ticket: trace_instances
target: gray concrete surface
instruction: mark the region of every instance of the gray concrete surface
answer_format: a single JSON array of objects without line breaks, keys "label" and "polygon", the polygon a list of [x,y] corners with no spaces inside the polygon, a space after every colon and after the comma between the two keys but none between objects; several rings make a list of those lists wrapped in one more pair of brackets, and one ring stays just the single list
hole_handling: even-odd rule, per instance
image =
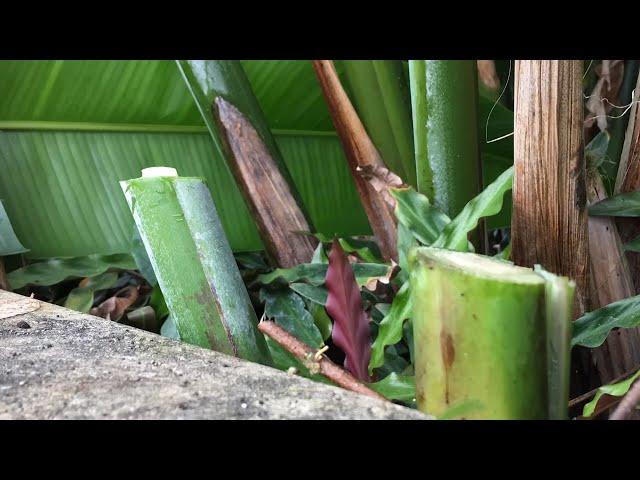
[{"label": "gray concrete surface", "polygon": [[182,343],[140,330],[0,290],[0,419],[427,419],[419,412],[291,375],[274,369]]}]

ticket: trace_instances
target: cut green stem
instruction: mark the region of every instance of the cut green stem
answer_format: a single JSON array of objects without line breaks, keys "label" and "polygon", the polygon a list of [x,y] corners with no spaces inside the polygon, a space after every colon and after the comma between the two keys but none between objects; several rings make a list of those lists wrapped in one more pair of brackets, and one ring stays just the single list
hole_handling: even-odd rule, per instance
[{"label": "cut green stem", "polygon": [[224,232],[209,190],[202,179],[172,176],[144,176],[123,182],[121,184],[160,286],[180,336],[183,341],[256,362],[270,364],[271,360],[264,338],[257,330],[257,319]]},{"label": "cut green stem", "polygon": [[411,288],[415,350],[416,396],[419,409],[438,417],[454,406],[472,401],[479,406],[465,413],[464,418],[479,419],[544,419],[548,417],[547,373],[545,334],[545,280],[530,269],[518,267],[480,255],[421,246],[410,254]]}]

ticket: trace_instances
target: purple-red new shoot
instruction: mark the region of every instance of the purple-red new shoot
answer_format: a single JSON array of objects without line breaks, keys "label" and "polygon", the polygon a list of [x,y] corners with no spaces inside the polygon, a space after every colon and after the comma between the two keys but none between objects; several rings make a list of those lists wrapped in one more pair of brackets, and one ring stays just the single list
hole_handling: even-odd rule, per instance
[{"label": "purple-red new shoot", "polygon": [[335,238],[328,258],[329,264],[326,277],[326,285],[328,292],[326,307],[327,312],[334,322],[332,333],[332,340],[345,354],[344,368],[361,381],[367,382],[371,379],[368,374],[368,366],[371,354],[371,343],[369,325],[369,318],[362,305],[359,286],[356,281],[354,273],[345,253]]}]

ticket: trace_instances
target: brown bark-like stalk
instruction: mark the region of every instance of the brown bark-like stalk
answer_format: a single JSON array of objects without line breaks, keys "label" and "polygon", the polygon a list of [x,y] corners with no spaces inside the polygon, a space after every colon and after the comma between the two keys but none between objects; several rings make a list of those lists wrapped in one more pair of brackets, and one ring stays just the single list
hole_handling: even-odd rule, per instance
[{"label": "brown bark-like stalk", "polygon": [[[582,61],[520,60],[515,62],[514,105],[515,109],[513,205],[512,218],[512,260],[518,265],[530,267],[540,263],[547,271],[567,276],[576,282],[574,316],[578,319],[588,308],[588,244],[583,131]],[[572,350],[572,394],[577,395],[599,384],[588,350],[577,347]]]},{"label": "brown bark-like stalk", "polygon": [[525,60],[515,62],[515,122],[514,145],[515,170],[513,186],[512,243],[512,258],[516,264],[531,267],[537,263],[553,273],[567,276],[576,281],[576,304],[575,313],[578,317],[588,309],[588,250],[585,171],[582,136],[583,118],[582,91],[582,61]]},{"label": "brown bark-like stalk", "polygon": [[388,400],[359,381],[349,373],[334,363],[323,355],[319,355],[319,360],[315,359],[316,351],[295,337],[272,321],[261,321],[258,325],[258,329],[263,333],[267,335],[289,352],[295,356],[306,365],[309,365],[311,370],[315,367],[319,373],[338,385],[345,389],[381,400],[388,401]]},{"label": "brown bark-like stalk", "polygon": [[477,60],[478,77],[481,82],[485,87],[494,92],[498,91],[500,87],[500,80],[497,73],[496,69],[495,60]]},{"label": "brown bark-like stalk", "polygon": [[0,289],[5,290],[10,290],[9,284],[7,278],[3,260],[0,257]]},{"label": "brown bark-like stalk", "polygon": [[[637,103],[631,109],[623,150],[621,155],[614,193],[625,193],[640,190],[640,110]],[[619,229],[621,240],[623,244],[628,242],[640,235],[640,218],[617,218],[616,223]],[[640,253],[634,252],[626,252],[631,277],[634,281],[635,293],[640,293]],[[635,88],[636,98],[640,93],[640,75]]]},{"label": "brown bark-like stalk", "polygon": [[379,167],[386,168],[382,159],[366,131],[347,95],[341,84],[332,61],[328,60],[314,60],[313,65],[329,110],[335,128],[340,139],[347,158],[350,171],[363,206],[374,234],[379,242],[381,251],[386,260],[393,259],[397,261],[397,228],[394,214],[382,196],[358,171],[358,167],[372,169]]},{"label": "brown bark-like stalk", "polygon": [[251,123],[236,107],[221,97],[217,97],[213,109],[213,115],[219,125],[225,147],[228,151],[233,173],[256,224],[267,253],[277,267],[289,268],[311,260],[316,244],[315,238],[297,233],[301,231],[310,232],[310,227],[289,186],[260,136]]},{"label": "brown bark-like stalk", "polygon": [[609,420],[624,420],[631,416],[635,411],[636,406],[640,403],[640,381],[636,380],[630,389],[624,397],[618,406],[610,416]]},{"label": "brown bark-like stalk", "polygon": [[[588,220],[589,232],[589,254],[591,270],[590,285],[592,309],[600,308],[608,304],[634,295],[634,288],[614,218],[590,216]],[[625,372],[640,366],[640,328],[613,330],[602,346],[591,350],[592,358],[597,372],[602,383],[609,383]],[[587,175],[587,197],[589,204],[604,200],[607,196],[600,174],[594,170],[590,170]]]}]

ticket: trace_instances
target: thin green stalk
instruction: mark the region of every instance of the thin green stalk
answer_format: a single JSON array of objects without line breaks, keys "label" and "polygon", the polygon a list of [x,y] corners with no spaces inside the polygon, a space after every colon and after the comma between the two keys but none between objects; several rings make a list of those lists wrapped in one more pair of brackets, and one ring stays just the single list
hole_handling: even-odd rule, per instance
[{"label": "thin green stalk", "polygon": [[416,187],[416,180],[410,95],[408,82],[401,60],[353,60],[341,62],[354,106],[371,139],[375,145],[387,167],[402,178],[408,184]]},{"label": "thin green stalk", "polygon": [[411,60],[409,66],[414,129],[414,136],[418,190],[426,195],[451,218],[457,215],[472,198],[478,194],[482,187],[482,176],[478,138],[478,95],[476,62],[455,60]]},{"label": "thin green stalk", "polygon": [[264,338],[257,330],[257,319],[219,218],[209,190],[201,178],[176,177],[172,172],[154,172],[153,177],[142,172],[144,177],[120,182],[168,307],[183,341],[256,362],[270,364],[271,360]]}]

